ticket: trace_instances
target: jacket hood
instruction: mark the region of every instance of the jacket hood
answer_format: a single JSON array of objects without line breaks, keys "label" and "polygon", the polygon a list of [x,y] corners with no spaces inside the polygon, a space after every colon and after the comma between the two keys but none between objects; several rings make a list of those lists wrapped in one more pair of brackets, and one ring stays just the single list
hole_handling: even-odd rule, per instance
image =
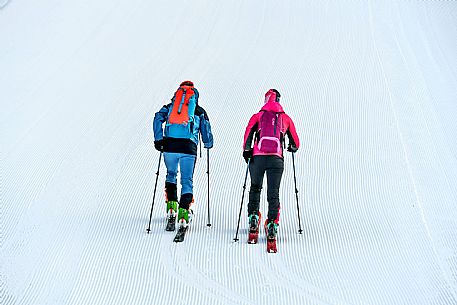
[{"label": "jacket hood", "polygon": [[280,112],[284,112],[284,111],[281,105],[277,102],[273,101],[270,101],[266,103],[265,104],[261,109],[261,111],[267,111]]}]

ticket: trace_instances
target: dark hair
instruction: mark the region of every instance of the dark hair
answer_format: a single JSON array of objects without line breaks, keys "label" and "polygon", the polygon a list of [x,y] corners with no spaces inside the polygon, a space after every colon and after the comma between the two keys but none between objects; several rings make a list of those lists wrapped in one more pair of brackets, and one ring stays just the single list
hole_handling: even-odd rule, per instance
[{"label": "dark hair", "polygon": [[179,85],[182,86],[194,86],[193,82],[188,80],[184,81]]}]

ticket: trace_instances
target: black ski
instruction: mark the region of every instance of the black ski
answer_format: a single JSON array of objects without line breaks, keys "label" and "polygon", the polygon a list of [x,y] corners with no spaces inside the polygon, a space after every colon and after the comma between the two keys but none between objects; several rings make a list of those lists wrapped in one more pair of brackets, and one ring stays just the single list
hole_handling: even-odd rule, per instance
[{"label": "black ski", "polygon": [[172,215],[168,217],[167,222],[166,229],[164,230],[169,231],[175,231],[176,227],[175,225],[176,221],[176,216]]},{"label": "black ski", "polygon": [[183,242],[184,240],[185,235],[188,229],[188,226],[183,226],[179,227],[178,231],[174,239],[174,242]]}]

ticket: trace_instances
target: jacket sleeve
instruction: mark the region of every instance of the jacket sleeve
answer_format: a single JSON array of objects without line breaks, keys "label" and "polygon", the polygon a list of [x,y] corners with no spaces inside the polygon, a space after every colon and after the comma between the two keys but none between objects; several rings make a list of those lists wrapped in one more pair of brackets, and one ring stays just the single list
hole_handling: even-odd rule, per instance
[{"label": "jacket sleeve", "polygon": [[287,117],[289,122],[287,131],[286,132],[287,135],[289,139],[289,144],[298,148],[300,147],[300,143],[299,139],[294,123],[290,117],[288,115]]},{"label": "jacket sleeve", "polygon": [[204,148],[205,148],[209,149],[213,147],[213,135],[211,130],[211,126],[206,112],[202,107],[201,109],[203,113],[200,116],[200,130],[202,138],[202,140],[204,144]]},{"label": "jacket sleeve", "polygon": [[156,111],[153,122],[153,126],[154,138],[155,141],[162,140],[163,138],[163,123],[167,120],[168,112],[168,105],[164,105],[157,113]]},{"label": "jacket sleeve", "polygon": [[257,113],[252,116],[249,121],[245,131],[244,138],[243,146],[243,150],[250,150],[252,147],[252,142],[254,138],[255,132],[257,131],[258,127],[258,119],[259,113]]}]

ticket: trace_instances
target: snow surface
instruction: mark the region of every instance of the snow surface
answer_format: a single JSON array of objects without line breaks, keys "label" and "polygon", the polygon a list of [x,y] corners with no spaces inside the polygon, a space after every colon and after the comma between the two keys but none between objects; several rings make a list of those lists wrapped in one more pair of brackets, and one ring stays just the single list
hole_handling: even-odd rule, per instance
[{"label": "snow surface", "polygon": [[[328,304],[337,305],[457,304],[457,209],[457,1],[202,1],[45,0],[41,1],[12,1],[0,11],[1,195],[1,304],[110,304]],[[169,100],[180,81],[191,78],[201,92],[200,104],[207,110],[213,127],[215,146],[210,152],[211,227],[207,227],[207,197],[206,153],[197,162],[195,177],[196,216],[184,244],[174,244],[172,233],[165,232],[163,187],[166,168],[161,167],[150,235],[146,234],[159,156],[153,147],[152,120],[154,113]],[[234,240],[246,163],[241,157],[242,136],[249,117],[262,106],[264,92],[273,86],[282,93],[282,104],[296,123],[302,146],[295,158],[303,234],[299,235],[291,156],[287,153],[281,193],[282,210],[277,254],[267,254],[264,235],[258,245],[246,245],[247,220],[244,207],[238,244]],[[261,204],[264,214],[267,206],[264,193]]]}]

